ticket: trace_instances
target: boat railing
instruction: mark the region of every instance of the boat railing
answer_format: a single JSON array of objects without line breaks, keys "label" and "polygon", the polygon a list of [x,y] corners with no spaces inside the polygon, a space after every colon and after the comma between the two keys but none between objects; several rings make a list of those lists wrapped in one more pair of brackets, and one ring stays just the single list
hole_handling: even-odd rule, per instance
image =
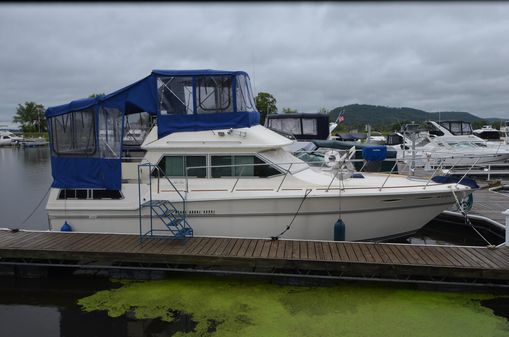
[{"label": "boat railing", "polygon": [[[319,166],[323,169],[326,164],[323,159],[314,161],[290,162],[274,163],[276,162],[217,165],[192,166],[185,168],[185,174],[181,178],[185,179],[185,188],[178,188],[159,166],[151,163],[139,164],[140,168],[144,166],[149,167],[150,175],[150,179],[156,179],[158,193],[160,192],[161,176],[170,184],[172,188],[180,197],[184,202],[189,191],[189,179],[195,176],[189,174],[190,170],[224,168],[231,168],[232,175],[224,176],[235,179],[231,188],[229,188],[229,192],[234,192],[242,178],[248,178],[252,176],[243,175],[247,167],[266,166],[276,167],[281,173],[281,179],[274,188],[275,192],[280,192],[292,171],[296,165]],[[421,179],[426,182],[423,185],[423,189],[427,189],[433,180],[433,178],[439,174],[445,175],[460,174],[456,169],[466,157],[460,157],[455,161],[453,165],[445,169],[445,158],[441,158],[432,163],[430,170],[431,175],[421,176],[414,176],[411,169],[407,175],[411,179]],[[344,183],[345,173],[349,178],[354,170],[346,166],[350,162],[366,162],[366,160],[343,157],[339,162],[336,162],[334,167],[330,167],[331,179],[327,186],[326,191],[330,190],[336,178],[340,184],[340,188],[345,189]],[[389,172],[382,172],[387,175],[381,185],[373,187],[381,191],[385,188],[389,179],[399,173],[403,173],[409,165],[409,160],[405,161],[395,158],[386,158],[385,161],[390,162],[394,162]],[[483,164],[478,164],[480,157],[474,163],[469,165],[461,166],[463,168],[467,167],[467,171],[461,171],[462,177],[460,180],[464,178],[477,167]],[[509,164],[491,164],[487,166],[505,165],[509,166]],[[362,173],[365,166],[364,164],[361,169],[355,172]],[[404,166],[396,172],[399,163]],[[420,159],[431,159],[428,157],[424,156]]]},{"label": "boat railing", "polygon": [[141,182],[140,169],[144,167],[148,167],[149,182],[150,200],[152,200],[152,175],[156,170],[157,186],[157,193],[160,194],[160,180],[161,176],[165,178],[168,183],[169,183],[179,196],[183,202],[183,208],[184,206],[183,212],[185,215],[185,207],[186,195],[188,191],[187,184],[186,186],[185,195],[182,194],[169,177],[165,175],[163,170],[157,165],[149,162],[145,162],[138,165],[138,180],[140,184]]}]

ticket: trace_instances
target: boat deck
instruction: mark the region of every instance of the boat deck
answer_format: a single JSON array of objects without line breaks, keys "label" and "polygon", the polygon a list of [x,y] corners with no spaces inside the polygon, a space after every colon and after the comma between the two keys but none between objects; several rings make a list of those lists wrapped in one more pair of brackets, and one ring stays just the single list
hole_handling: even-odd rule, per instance
[{"label": "boat deck", "polygon": [[66,266],[78,268],[120,268],[129,269],[144,268],[150,270],[186,270],[224,273],[234,271],[244,273],[295,276],[309,276],[342,279],[393,280],[422,283],[477,284],[489,284],[509,288],[509,247],[499,247],[435,246],[399,244],[348,242],[305,241],[194,237],[181,241],[169,239],[148,239],[141,243],[139,235],[67,233],[40,231],[14,231],[2,230],[0,234],[0,265],[23,265]]}]

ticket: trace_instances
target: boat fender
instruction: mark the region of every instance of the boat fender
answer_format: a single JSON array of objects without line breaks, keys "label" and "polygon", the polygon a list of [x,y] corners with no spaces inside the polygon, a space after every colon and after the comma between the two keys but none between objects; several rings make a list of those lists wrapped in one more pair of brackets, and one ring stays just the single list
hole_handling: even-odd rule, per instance
[{"label": "boat fender", "polygon": [[66,221],[65,221],[63,225],[61,227],[60,231],[65,232],[71,232],[72,230],[72,228],[70,224]]},{"label": "boat fender", "polygon": [[338,219],[336,223],[334,225],[334,241],[345,241],[345,232],[346,226],[342,219]]},{"label": "boat fender", "polygon": [[469,193],[468,196],[467,196],[461,200],[461,207],[465,212],[469,212],[472,208],[473,204],[473,193]]}]

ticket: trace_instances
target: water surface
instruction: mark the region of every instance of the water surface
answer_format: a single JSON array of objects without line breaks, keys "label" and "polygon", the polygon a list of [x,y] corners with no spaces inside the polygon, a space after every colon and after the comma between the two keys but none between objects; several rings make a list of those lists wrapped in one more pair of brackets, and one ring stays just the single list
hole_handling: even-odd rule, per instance
[{"label": "water surface", "polygon": [[[47,215],[45,210],[46,200],[45,196],[52,182],[50,166],[50,156],[48,147],[22,149],[13,147],[0,147],[0,227],[14,228],[37,229],[43,230],[48,229],[48,224]],[[25,220],[40,203],[40,205],[31,217],[23,223]]]}]

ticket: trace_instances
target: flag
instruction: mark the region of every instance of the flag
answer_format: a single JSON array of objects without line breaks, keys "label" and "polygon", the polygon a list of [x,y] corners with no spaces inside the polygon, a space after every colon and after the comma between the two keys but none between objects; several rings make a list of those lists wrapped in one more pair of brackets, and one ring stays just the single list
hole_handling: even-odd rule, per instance
[{"label": "flag", "polygon": [[336,121],[337,124],[342,124],[340,123],[344,122],[344,115],[343,117],[344,110],[341,110],[340,113],[339,113],[337,118]]}]

